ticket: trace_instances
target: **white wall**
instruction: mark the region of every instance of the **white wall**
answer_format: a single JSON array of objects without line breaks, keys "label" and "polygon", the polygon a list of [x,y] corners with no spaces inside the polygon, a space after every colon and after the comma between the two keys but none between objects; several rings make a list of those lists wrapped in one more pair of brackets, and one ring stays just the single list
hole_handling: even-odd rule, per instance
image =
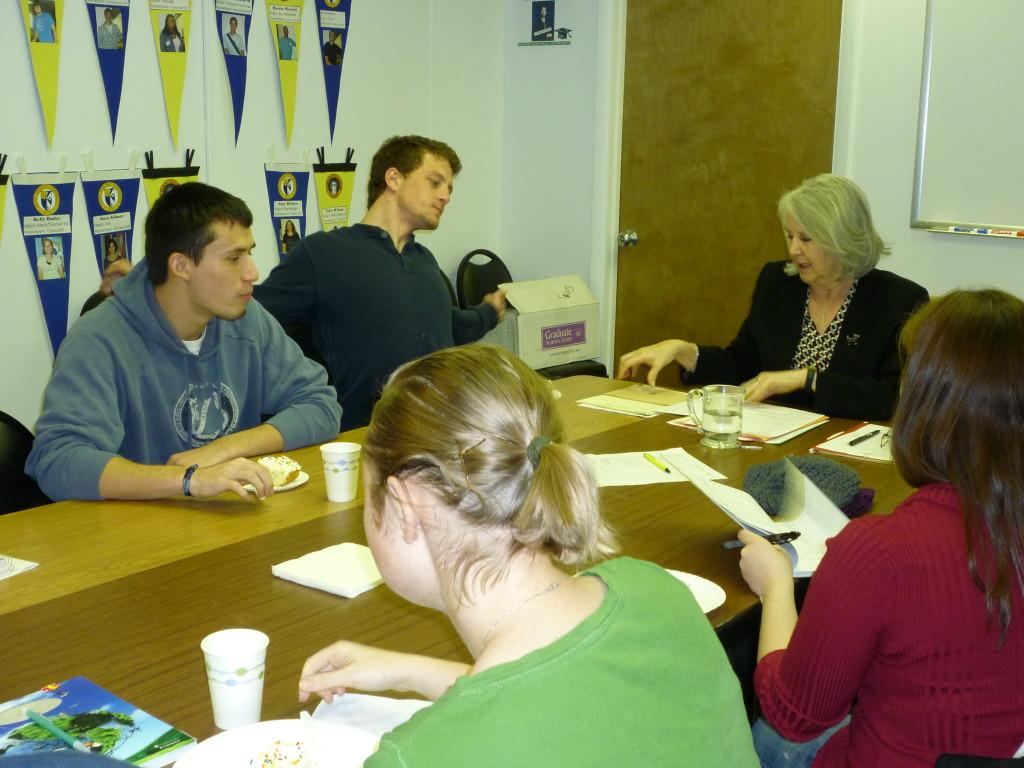
[{"label": "white wall", "polygon": [[996,286],[1024,297],[1024,242],[1003,239],[941,234],[909,229],[925,26],[925,0],[894,2],[890,0],[844,0],[842,42],[836,124],[834,170],[855,179],[867,192],[879,232],[892,245],[893,253],[881,266],[916,280],[935,295],[959,287]]},{"label": "white wall", "polygon": [[[0,35],[6,100],[0,123],[0,151],[12,155],[4,172],[13,172],[14,155],[23,155],[29,172],[56,170],[58,154],[67,154],[69,171],[82,169],[81,152],[92,149],[97,168],[124,168],[131,150],[155,150],[157,165],[183,165],[184,147],[194,147],[202,178],[245,198],[256,216],[257,262],[264,275],[277,261],[262,168],[269,144],[277,162],[300,162],[304,150],[326,144],[328,161],[343,160],[346,146],[355,147],[358,166],[352,221],[365,213],[364,187],[372,153],[390,135],[416,132],[444,139],[457,149],[465,165],[441,229],[422,238],[451,275],[461,255],[482,243],[500,244],[504,63],[502,47],[505,9],[501,4],[474,0],[381,0],[354,2],[333,149],[331,145],[317,48],[310,44],[315,28],[314,3],[306,2],[300,57],[300,82],[291,147],[286,148],[276,65],[263,2],[254,2],[245,116],[236,148],[227,79],[214,24],[213,1],[194,0],[190,37],[206,46],[191,46],[177,151],[171,147],[146,0],[131,0],[125,77],[117,141],[112,144],[102,84],[84,2],[66,2],[59,82],[59,105],[53,149],[47,147],[18,3],[0,4]],[[37,417],[52,358],[35,283],[22,240],[13,195],[8,195],[0,244],[0,317],[7,331],[0,335],[0,407],[31,427]],[[80,187],[77,194],[68,319],[73,322],[84,299],[96,289],[99,279]],[[148,207],[141,193],[133,254],[142,252],[141,223]],[[318,228],[316,210],[306,218],[309,230]]]},{"label": "white wall", "polygon": [[527,0],[506,0],[503,184],[501,256],[517,281],[573,273],[583,275],[601,306],[603,356],[607,364],[611,351],[614,307],[619,151],[620,140],[625,0],[557,0],[554,26],[572,29],[570,46],[519,46],[531,36],[531,3]]}]

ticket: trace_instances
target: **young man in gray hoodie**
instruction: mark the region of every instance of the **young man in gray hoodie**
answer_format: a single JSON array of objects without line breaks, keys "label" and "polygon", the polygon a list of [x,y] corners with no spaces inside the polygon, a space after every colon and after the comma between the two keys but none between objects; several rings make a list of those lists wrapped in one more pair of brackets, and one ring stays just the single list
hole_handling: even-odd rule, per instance
[{"label": "young man in gray hoodie", "polygon": [[26,469],[52,499],[147,499],[183,495],[210,497],[227,491],[251,499],[244,485],[251,484],[260,498],[274,492],[267,470],[247,457],[328,441],[337,435],[341,415],[334,389],[327,385],[325,369],[309,360],[258,303],[252,301],[252,288],[259,275],[253,259],[252,213],[242,200],[206,184],[191,183],[169,189],[154,205],[146,219],[146,258],[115,286],[113,296],[75,323],[59,350]]}]

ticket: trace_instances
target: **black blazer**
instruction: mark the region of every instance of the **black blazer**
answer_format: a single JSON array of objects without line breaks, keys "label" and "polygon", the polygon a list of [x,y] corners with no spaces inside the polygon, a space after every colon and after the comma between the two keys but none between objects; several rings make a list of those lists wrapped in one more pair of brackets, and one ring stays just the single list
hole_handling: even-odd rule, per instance
[{"label": "black blazer", "polygon": [[[891,418],[895,404],[900,370],[898,335],[905,321],[917,307],[928,300],[927,291],[916,283],[884,270],[874,269],[861,278],[847,311],[840,334],[828,368],[818,373],[815,393],[794,392],[780,399],[790,404],[834,416],[869,420]],[[796,276],[787,276],[783,270],[786,261],[766,263],[756,283],[750,311],[735,339],[726,347],[700,346],[697,369],[693,374],[683,374],[688,384],[716,383],[739,384],[764,371],[789,370],[800,338],[808,287]]]}]

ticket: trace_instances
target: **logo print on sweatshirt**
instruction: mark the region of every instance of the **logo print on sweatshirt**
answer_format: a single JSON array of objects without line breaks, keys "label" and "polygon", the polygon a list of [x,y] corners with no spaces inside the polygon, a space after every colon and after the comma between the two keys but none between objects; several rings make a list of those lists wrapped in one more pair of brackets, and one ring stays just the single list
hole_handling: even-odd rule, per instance
[{"label": "logo print on sweatshirt", "polygon": [[174,423],[179,436],[194,447],[200,447],[220,437],[235,432],[239,418],[239,410],[237,401],[231,389],[225,383],[204,383],[189,385],[179,398],[174,408]]}]

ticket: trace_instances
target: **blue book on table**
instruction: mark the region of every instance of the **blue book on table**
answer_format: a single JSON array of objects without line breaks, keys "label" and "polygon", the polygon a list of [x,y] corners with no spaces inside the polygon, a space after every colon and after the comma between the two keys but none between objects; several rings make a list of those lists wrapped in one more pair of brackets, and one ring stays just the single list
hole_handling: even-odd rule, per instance
[{"label": "blue book on table", "polygon": [[169,725],[83,677],[75,677],[61,683],[48,685],[23,697],[0,704],[0,757],[72,749],[67,743],[29,719],[27,711],[32,710],[50,720],[57,728],[108,756],[135,764],[155,768],[169,764],[181,757],[183,751],[195,743],[195,738]]}]

